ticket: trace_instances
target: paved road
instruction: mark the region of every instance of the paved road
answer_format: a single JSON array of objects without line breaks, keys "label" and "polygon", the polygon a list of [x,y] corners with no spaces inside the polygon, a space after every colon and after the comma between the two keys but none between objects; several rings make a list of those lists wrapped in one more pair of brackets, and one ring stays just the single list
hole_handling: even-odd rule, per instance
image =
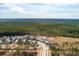
[{"label": "paved road", "polygon": [[[50,55],[49,52],[49,46],[48,46],[44,43],[38,42],[39,46],[38,47],[39,51],[38,56],[49,56]],[[40,49],[39,50],[39,48],[40,48]]]}]

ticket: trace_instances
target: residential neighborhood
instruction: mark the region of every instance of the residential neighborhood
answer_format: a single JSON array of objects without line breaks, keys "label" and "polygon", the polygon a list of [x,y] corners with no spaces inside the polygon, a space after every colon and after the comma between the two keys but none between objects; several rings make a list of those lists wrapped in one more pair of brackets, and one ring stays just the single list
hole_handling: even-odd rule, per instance
[{"label": "residential neighborhood", "polygon": [[[23,35],[23,36],[4,36],[0,38],[0,55],[1,55],[1,52],[6,52],[2,54],[2,55],[11,55],[12,54],[13,56],[14,54],[12,54],[12,53],[16,53],[15,55],[17,54],[17,55],[22,55],[22,52],[26,52],[26,55],[29,55],[29,53],[32,53],[33,55],[39,55],[40,57],[41,55],[51,55],[51,54],[46,54],[46,52],[50,49],[50,44],[52,47],[53,45],[51,45],[51,42],[49,42],[48,38],[44,36],[32,36],[32,35]],[[41,54],[39,52],[41,52]],[[7,52],[7,53],[6,53]],[[11,53],[11,54],[10,53]],[[18,54],[17,53],[18,53]]]}]

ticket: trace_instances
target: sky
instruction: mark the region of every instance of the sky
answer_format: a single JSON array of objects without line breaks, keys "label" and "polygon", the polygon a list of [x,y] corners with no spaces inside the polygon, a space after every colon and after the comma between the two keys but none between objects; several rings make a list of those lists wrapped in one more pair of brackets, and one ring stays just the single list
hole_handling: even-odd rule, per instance
[{"label": "sky", "polygon": [[72,1],[68,0],[59,0],[63,2],[56,2],[58,0],[51,0],[55,2],[52,3],[51,2],[49,3],[0,3],[0,18],[78,18],[79,20],[79,4],[77,0],[70,0]]}]

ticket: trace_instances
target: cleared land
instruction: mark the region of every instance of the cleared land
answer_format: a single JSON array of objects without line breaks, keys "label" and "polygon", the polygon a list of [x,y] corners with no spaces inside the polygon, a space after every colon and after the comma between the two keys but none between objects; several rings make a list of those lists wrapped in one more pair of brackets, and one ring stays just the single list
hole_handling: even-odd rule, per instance
[{"label": "cleared land", "polygon": [[54,42],[55,47],[50,49],[52,49],[52,55],[61,55],[74,56],[79,56],[79,38],[65,37],[51,37],[48,39],[52,41],[53,42]]}]

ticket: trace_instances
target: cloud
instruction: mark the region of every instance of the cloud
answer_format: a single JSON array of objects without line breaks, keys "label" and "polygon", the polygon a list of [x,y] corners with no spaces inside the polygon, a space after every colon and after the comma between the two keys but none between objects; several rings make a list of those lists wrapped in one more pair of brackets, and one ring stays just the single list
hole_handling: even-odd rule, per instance
[{"label": "cloud", "polygon": [[[6,9],[3,11],[5,12],[1,12],[0,13],[1,13],[0,16],[0,18],[5,16],[6,17],[11,18],[12,17],[17,18],[21,17],[19,18],[24,18],[22,17],[27,18],[67,18],[65,17],[70,18],[68,17],[73,18],[77,18],[75,17],[79,18],[79,4],[72,4],[62,5],[52,4],[38,3],[3,3],[5,4],[0,4],[1,7],[4,7],[0,9],[0,10],[1,11],[1,9]],[[5,10],[6,10],[8,11],[6,12]],[[7,7],[8,9],[5,8]]]},{"label": "cloud", "polygon": [[24,9],[18,6],[16,5],[18,4],[6,4],[4,5],[14,11],[21,13],[25,13]]},{"label": "cloud", "polygon": [[[48,12],[48,6],[47,5],[43,5],[43,4],[37,4],[35,5],[35,4],[33,5],[33,4],[14,4],[12,3],[12,4],[10,3],[9,5],[8,3],[2,4],[0,6],[2,5],[2,6],[5,10],[4,12],[1,12],[0,18],[2,16],[3,17],[5,16],[5,17],[12,17],[13,16],[14,17],[15,16],[15,17],[25,17],[26,16],[27,18],[29,14],[29,17],[45,17],[45,16],[47,17],[46,15],[49,15],[47,13]],[[8,8],[8,12],[6,12],[7,9],[5,9],[6,7]],[[24,6],[26,6],[24,7]],[[21,14],[19,15],[19,14]],[[40,5],[41,5],[41,6]],[[1,11],[1,10],[0,10]],[[13,14],[13,15],[12,15]],[[15,15],[16,15],[16,16]],[[21,16],[20,16],[21,15]],[[25,15],[25,16],[24,16]]]},{"label": "cloud", "polygon": [[[42,5],[41,4],[37,4],[36,5],[35,4],[33,5],[33,4],[12,4],[10,3],[10,4],[7,4],[7,3],[6,4],[3,4],[3,6],[5,9],[6,7],[9,8],[11,11],[15,11],[19,13],[23,13],[23,14],[31,13],[31,14],[41,14],[41,13],[44,13],[48,11],[48,8],[49,6],[48,5],[44,5],[42,4]],[[26,7],[26,6],[29,6],[29,7]],[[41,5],[41,6],[40,6]],[[24,6],[25,6],[25,7]]]},{"label": "cloud", "polygon": [[7,3],[45,3],[58,4],[72,4],[79,3],[79,0],[0,0],[0,1],[4,3],[4,2]]}]

